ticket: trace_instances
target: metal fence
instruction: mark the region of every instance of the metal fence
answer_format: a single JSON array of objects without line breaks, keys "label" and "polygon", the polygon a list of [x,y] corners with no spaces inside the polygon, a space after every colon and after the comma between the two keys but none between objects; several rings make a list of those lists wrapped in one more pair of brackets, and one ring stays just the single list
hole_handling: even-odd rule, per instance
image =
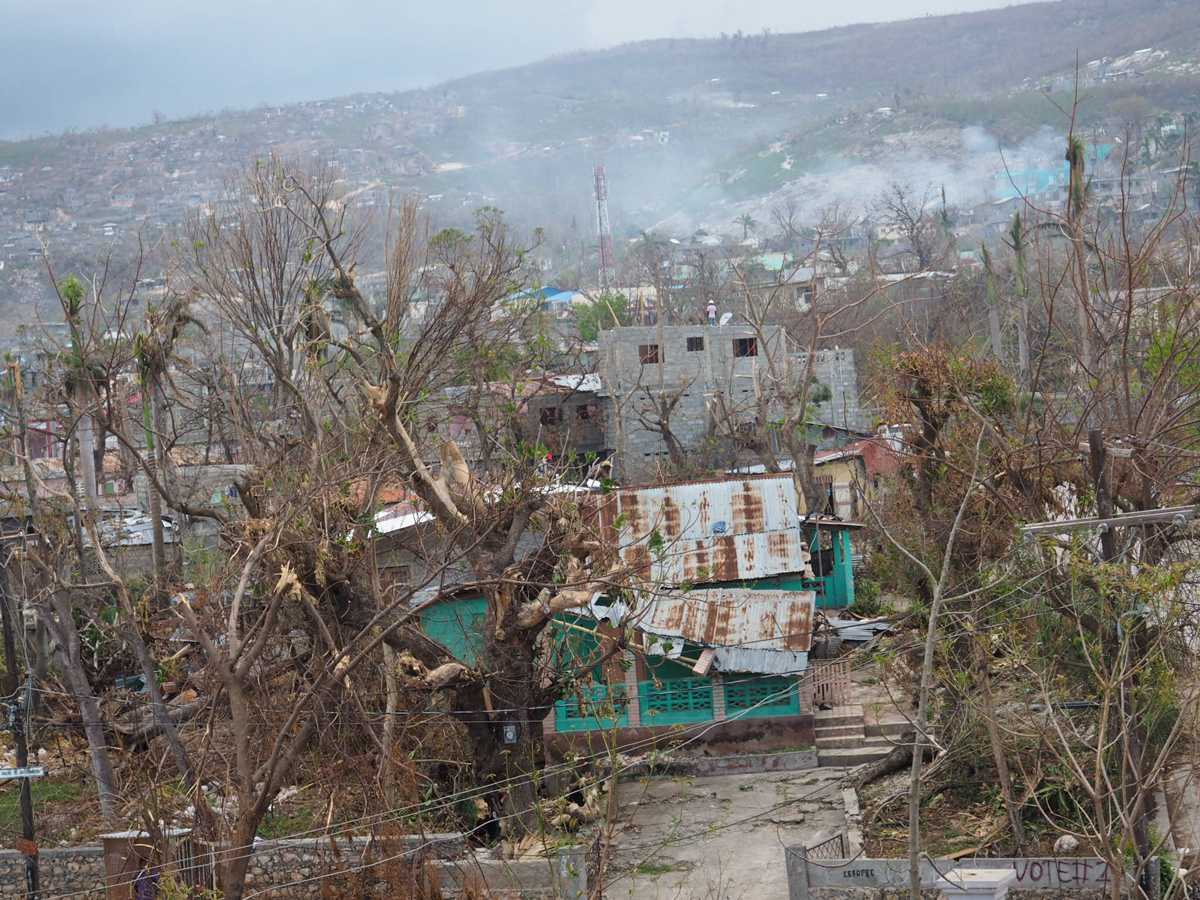
[{"label": "metal fence", "polygon": [[807,859],[824,859],[828,860],[837,859],[847,859],[849,855],[847,851],[847,841],[845,833],[839,833],[824,841],[805,849],[805,855]]}]

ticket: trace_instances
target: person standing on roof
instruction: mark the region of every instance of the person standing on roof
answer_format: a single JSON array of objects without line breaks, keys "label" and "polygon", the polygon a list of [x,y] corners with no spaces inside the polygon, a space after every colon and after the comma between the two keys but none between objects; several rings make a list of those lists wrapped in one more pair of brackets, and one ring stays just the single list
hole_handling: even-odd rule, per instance
[{"label": "person standing on roof", "polygon": [[717,323],[717,307],[714,301],[710,300],[706,309],[708,322],[709,326],[715,326]]}]

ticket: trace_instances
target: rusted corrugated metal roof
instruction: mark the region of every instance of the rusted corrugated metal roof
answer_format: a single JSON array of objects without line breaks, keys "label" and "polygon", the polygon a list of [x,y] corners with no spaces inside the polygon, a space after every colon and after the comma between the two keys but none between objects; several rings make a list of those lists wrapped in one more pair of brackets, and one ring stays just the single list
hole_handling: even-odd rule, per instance
[{"label": "rusted corrugated metal roof", "polygon": [[711,588],[679,593],[660,594],[645,600],[645,607],[629,616],[636,629],[658,637],[678,639],[714,649],[716,668],[726,672],[752,672],[768,674],[797,673],[805,670],[812,639],[815,593],[811,591],[793,591]]},{"label": "rusted corrugated metal roof", "polygon": [[[792,573],[809,573],[809,552],[798,527],[799,517],[792,477],[775,475],[692,482],[664,486],[619,489],[602,499],[600,524],[613,531],[626,563],[643,569],[643,576],[661,585],[742,580]],[[651,540],[656,532],[662,539],[661,549],[652,553]]]},{"label": "rusted corrugated metal roof", "polygon": [[645,609],[634,612],[630,619],[636,628],[656,634],[681,638],[689,642],[716,648],[745,648],[772,651],[807,652],[811,647],[815,592],[802,591],[707,588],[683,592],[662,593],[645,600]]}]

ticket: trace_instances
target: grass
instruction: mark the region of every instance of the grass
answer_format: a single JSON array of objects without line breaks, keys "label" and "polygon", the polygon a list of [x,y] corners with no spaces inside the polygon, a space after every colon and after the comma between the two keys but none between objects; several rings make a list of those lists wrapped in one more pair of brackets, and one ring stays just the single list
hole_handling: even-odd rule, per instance
[{"label": "grass", "polygon": [[[81,798],[83,791],[78,783],[40,779],[35,779],[32,786],[32,795],[35,813],[38,807],[50,804],[76,802]],[[14,787],[0,794],[0,832],[9,831],[19,832],[21,827],[20,806],[20,791]]]},{"label": "grass", "polygon": [[269,813],[265,816],[258,829],[258,836],[264,839],[274,839],[309,831],[315,827],[316,823],[315,815],[312,810],[301,807],[287,812]]}]

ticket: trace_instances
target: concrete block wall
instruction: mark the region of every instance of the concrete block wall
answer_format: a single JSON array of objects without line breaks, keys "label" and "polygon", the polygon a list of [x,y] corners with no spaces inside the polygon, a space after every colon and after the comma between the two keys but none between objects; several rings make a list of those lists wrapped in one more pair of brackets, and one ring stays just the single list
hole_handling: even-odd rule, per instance
[{"label": "concrete block wall", "polygon": [[[824,424],[861,431],[869,429],[871,424],[861,407],[854,350],[842,349],[817,351],[814,367],[814,375],[817,381],[829,388],[832,396],[829,400],[814,409],[813,419]],[[807,362],[807,355],[802,353],[795,357],[794,366],[802,372]]]},{"label": "concrete block wall", "polygon": [[[724,394],[728,408],[743,411],[753,402],[756,373],[761,378],[768,350],[780,349],[784,336],[781,328],[768,329],[765,346],[754,356],[735,356],[736,341],[756,337],[756,332],[748,326],[632,326],[600,332],[597,366],[608,400],[606,444],[616,451],[618,475],[626,481],[646,481],[669,459],[661,434],[643,426],[639,410],[654,418],[648,392],[654,395],[680,396],[671,416],[671,430],[689,452],[701,452],[710,436],[712,395],[718,391]],[[659,362],[642,364],[640,347],[657,345]]]},{"label": "concrete block wall", "polygon": [[[757,356],[735,356],[736,341],[757,336],[750,326],[691,326],[636,326],[600,332],[596,369],[602,378],[607,406],[605,444],[616,452],[617,476],[628,482],[648,481],[670,460],[662,434],[643,425],[641,413],[648,419],[656,419],[651,396],[679,397],[670,417],[671,429],[689,454],[711,451],[720,459],[700,460],[705,467],[758,462],[744,453],[740,459],[727,441],[711,436],[714,394],[722,393],[727,410],[748,418],[754,414],[756,379],[764,379],[768,352],[778,360],[786,338],[781,328],[769,328]],[[831,398],[812,410],[813,420],[822,424],[857,431],[868,431],[872,423],[861,405],[854,350],[841,348],[817,351],[813,377],[830,390]],[[789,361],[793,376],[804,372],[808,356],[793,352]],[[641,347],[658,346],[658,362],[642,364]]]},{"label": "concrete block wall", "polygon": [[[261,842],[256,845],[247,878],[251,890],[267,889],[265,897],[320,897],[323,886],[336,880],[337,875],[360,864],[370,843],[374,859],[388,858],[459,859],[466,853],[466,845],[462,835],[449,834],[411,835],[372,842],[364,836],[332,842],[322,838]],[[104,897],[106,880],[104,853],[101,846],[78,846],[42,850],[39,856],[39,886],[43,896],[77,895],[81,897]],[[24,858],[18,851],[0,851],[0,898],[25,898]],[[321,875],[331,875],[330,879],[308,880]]]}]

